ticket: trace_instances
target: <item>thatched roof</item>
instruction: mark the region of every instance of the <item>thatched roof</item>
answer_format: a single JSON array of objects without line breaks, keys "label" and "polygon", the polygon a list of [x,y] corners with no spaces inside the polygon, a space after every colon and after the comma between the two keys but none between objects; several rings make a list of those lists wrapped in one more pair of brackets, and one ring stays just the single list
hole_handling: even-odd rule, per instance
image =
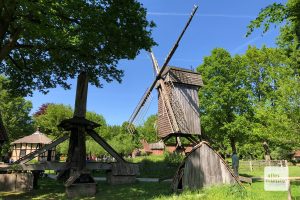
[{"label": "thatched roof", "polygon": [[39,131],[39,128],[37,131],[32,134],[28,136],[26,136],[15,141],[10,144],[26,143],[32,144],[35,143],[48,144],[52,142],[53,141],[44,134]]},{"label": "thatched roof", "polygon": [[8,138],[6,130],[3,123],[1,113],[0,114],[0,144],[8,140]]}]

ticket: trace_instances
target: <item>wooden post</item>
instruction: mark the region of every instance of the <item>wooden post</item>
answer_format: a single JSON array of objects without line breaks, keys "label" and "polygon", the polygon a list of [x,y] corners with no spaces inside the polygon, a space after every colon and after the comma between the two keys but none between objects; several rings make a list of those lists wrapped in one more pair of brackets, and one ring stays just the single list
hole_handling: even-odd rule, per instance
[{"label": "wooden post", "polygon": [[288,200],[292,200],[291,188],[290,181],[289,179],[288,181]]},{"label": "wooden post", "polygon": [[250,160],[249,162],[250,168],[251,173],[253,171],[252,160]]},{"label": "wooden post", "polygon": [[[85,134],[85,128],[83,127],[79,127],[77,128],[73,128],[71,131],[69,146],[68,156],[67,160],[69,167],[70,167],[79,171],[85,168],[86,164],[86,155]],[[75,101],[74,117],[84,119],[86,115],[87,94],[88,90],[88,77],[86,73],[85,72],[81,72],[78,77],[77,82],[76,98]]]}]

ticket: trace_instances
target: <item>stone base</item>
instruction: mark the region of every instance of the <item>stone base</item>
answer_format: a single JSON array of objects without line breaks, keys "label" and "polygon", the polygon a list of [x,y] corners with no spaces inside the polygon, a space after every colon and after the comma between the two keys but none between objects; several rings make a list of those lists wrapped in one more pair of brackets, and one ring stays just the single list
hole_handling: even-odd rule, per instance
[{"label": "stone base", "polygon": [[136,181],[136,176],[134,175],[112,175],[112,173],[111,172],[107,172],[107,182],[112,185],[125,184],[131,183],[135,183]]},{"label": "stone base", "polygon": [[33,189],[33,178],[34,180],[32,173],[13,173],[9,174],[0,174],[0,191],[20,192],[22,192],[29,191]]},{"label": "stone base", "polygon": [[66,188],[66,193],[68,197],[69,198],[84,197],[91,196],[95,196],[96,192],[96,183],[76,183],[71,185],[67,187]]}]

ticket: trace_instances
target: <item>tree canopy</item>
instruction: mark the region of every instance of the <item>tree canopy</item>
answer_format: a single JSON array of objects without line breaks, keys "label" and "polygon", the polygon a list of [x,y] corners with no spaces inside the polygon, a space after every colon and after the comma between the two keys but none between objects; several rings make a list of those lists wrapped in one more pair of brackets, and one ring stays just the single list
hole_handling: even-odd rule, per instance
[{"label": "tree canopy", "polygon": [[201,117],[203,134],[212,140],[219,148],[224,148],[227,153],[230,145],[233,152],[236,149],[245,156],[252,157],[262,155],[262,142],[267,141],[273,150],[276,148],[284,149],[290,152],[297,147],[300,140],[299,133],[300,129],[299,125],[299,107],[300,85],[299,77],[294,72],[294,64],[289,56],[286,55],[284,49],[263,47],[259,49],[255,47],[249,47],[244,55],[231,56],[226,50],[218,48],[213,50],[210,56],[205,57],[203,64],[199,66],[197,70],[201,72],[205,87],[199,91]]},{"label": "tree canopy", "polygon": [[256,19],[251,21],[248,27],[247,35],[249,35],[257,28],[263,26],[263,32],[268,31],[271,25],[274,24],[278,25],[282,23],[285,23],[281,30],[281,34],[280,34],[278,42],[281,47],[289,48],[292,46],[299,48],[300,46],[300,4],[299,0],[288,0],[286,4],[274,3],[261,10]]},{"label": "tree canopy", "polygon": [[98,87],[102,86],[102,79],[109,82],[113,80],[121,81],[123,72],[117,68],[118,60],[123,59],[134,59],[141,49],[148,49],[155,44],[151,37],[151,29],[155,24],[146,20],[146,11],[141,4],[134,0],[103,0],[89,1],[85,0],[71,1],[47,1],[11,0],[11,1],[0,1],[0,73],[14,81],[9,82],[9,88],[25,95],[36,89],[45,92],[50,88],[60,85],[65,88],[69,88],[70,86],[67,81],[68,78],[73,78],[80,72],[85,70],[88,74],[90,82]]},{"label": "tree canopy", "polygon": [[32,108],[32,104],[31,102],[26,100],[22,97],[18,97],[12,96],[11,95],[8,91],[3,88],[3,84],[8,80],[3,77],[4,76],[0,76],[0,112],[1,112],[4,125],[8,133],[8,137],[9,141],[7,142],[11,142],[14,140],[29,134],[33,133],[33,131],[32,120],[30,116],[30,112]]}]

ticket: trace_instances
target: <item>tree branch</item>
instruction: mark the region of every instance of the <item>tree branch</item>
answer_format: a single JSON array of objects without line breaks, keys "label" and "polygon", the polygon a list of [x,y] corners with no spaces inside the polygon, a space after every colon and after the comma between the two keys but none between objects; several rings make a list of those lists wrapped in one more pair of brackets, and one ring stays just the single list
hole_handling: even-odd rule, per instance
[{"label": "tree branch", "polygon": [[9,55],[8,56],[11,61],[16,67],[18,69],[21,71],[22,71],[22,69],[14,59]]},{"label": "tree branch", "polygon": [[21,32],[21,29],[19,28],[17,29],[16,29],[14,33],[10,38],[6,44],[2,47],[1,46],[0,53],[0,62],[1,62],[9,55],[10,51],[14,48]]}]

